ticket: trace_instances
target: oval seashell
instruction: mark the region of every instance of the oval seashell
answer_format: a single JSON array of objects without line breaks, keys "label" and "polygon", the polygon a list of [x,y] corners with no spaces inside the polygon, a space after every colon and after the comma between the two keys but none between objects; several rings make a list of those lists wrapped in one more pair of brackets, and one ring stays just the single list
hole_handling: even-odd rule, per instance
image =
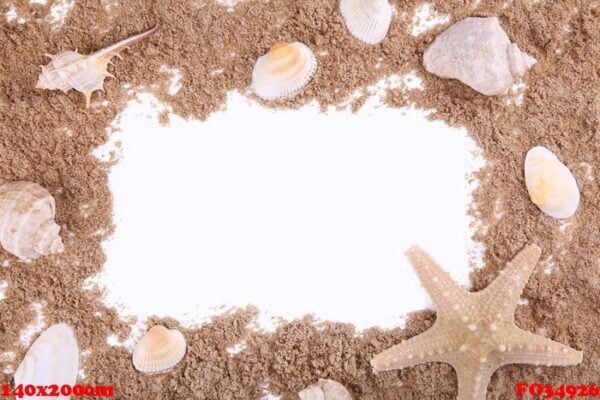
[{"label": "oval seashell", "polygon": [[424,52],[423,60],[426,70],[440,77],[457,79],[479,92],[489,96],[506,94],[514,83],[524,76],[527,70],[537,63],[535,59],[520,50],[517,44],[511,42],[496,17],[483,18],[477,17],[468,17],[456,23],[436,37],[432,44]]},{"label": "oval seashell", "polygon": [[312,80],[317,68],[317,60],[312,50],[302,43],[297,42],[293,43],[278,42],[273,45],[268,53],[258,59],[253,69],[251,89],[261,98],[265,100],[278,100],[290,97],[299,93]]},{"label": "oval seashell", "polygon": [[135,348],[133,354],[133,362],[134,366],[138,371],[150,374],[155,373],[164,372],[171,369],[182,360],[186,352],[186,342],[182,333],[176,330],[170,330],[162,326],[158,325],[153,327],[140,339]]},{"label": "oval seashell", "polygon": [[60,90],[64,92],[74,89],[84,94],[86,101],[86,108],[89,107],[92,93],[97,90],[103,90],[104,78],[114,76],[107,72],[108,65],[113,57],[119,56],[119,52],[152,34],[157,28],[157,26],[145,32],[133,36],[86,56],[73,51],[64,51],[54,55],[46,54],[51,60],[49,64],[41,66],[42,70],[36,86],[37,89]]},{"label": "oval seashell", "polygon": [[546,148],[542,146],[536,146],[528,151],[525,161],[525,180],[529,195],[533,203],[537,205],[542,211],[548,215],[559,219],[568,218],[574,215],[578,207],[580,200],[580,192],[576,181],[570,170],[558,159],[556,155]]},{"label": "oval seashell", "polygon": [[[62,323],[53,325],[44,331],[31,346],[25,355],[23,360],[14,374],[15,388],[19,385],[28,385],[41,386],[56,385],[60,386],[64,385],[75,386],[79,365],[79,348],[73,330],[67,325]],[[24,396],[23,399],[33,399],[37,400],[47,399],[47,397],[29,396]],[[52,398],[63,400],[70,400],[71,396],[60,396]]]},{"label": "oval seashell", "polygon": [[392,18],[392,7],[388,0],[340,0],[340,11],[348,31],[357,39],[365,43],[373,45],[380,43],[385,39],[388,33]]},{"label": "oval seashell", "polygon": [[328,379],[320,379],[317,383],[310,386],[298,393],[301,400],[353,400],[353,398],[345,387],[340,383],[336,381]]},{"label": "oval seashell", "polygon": [[61,237],[59,236],[60,226],[54,222],[55,214],[55,200],[48,191],[36,183],[26,182],[14,182],[0,185],[0,245],[7,251],[21,259],[34,259],[41,256],[55,254],[63,252],[64,248]]}]

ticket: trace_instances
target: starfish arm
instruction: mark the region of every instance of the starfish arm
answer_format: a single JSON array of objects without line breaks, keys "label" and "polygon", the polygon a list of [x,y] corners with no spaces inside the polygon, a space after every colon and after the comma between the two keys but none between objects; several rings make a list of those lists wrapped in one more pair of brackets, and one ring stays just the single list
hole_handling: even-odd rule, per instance
[{"label": "starfish arm", "polygon": [[520,329],[515,327],[514,331],[507,340],[505,352],[500,353],[500,357],[503,365],[512,364],[527,364],[553,366],[561,366],[576,365],[582,362],[583,357],[583,353],[563,344],[556,342],[552,340]]},{"label": "starfish arm", "polygon": [[[485,297],[491,309],[495,312],[505,313],[509,315],[513,315],[518,301],[529,278],[541,255],[541,249],[535,245],[529,245],[519,252],[511,262],[507,263],[507,266],[489,286],[481,292],[481,296]],[[504,301],[497,301],[500,299]]]},{"label": "starfish arm", "polygon": [[429,254],[416,245],[407,251],[406,255],[417,274],[423,286],[430,296],[437,307],[439,311],[448,311],[453,309],[455,312],[464,308],[467,302],[467,296],[468,292],[455,282],[446,271],[441,268]]},{"label": "starfish arm", "polygon": [[468,363],[452,363],[457,376],[458,391],[457,400],[481,400],[486,398],[487,390],[491,377],[497,368],[495,365],[482,364],[479,368],[474,368],[467,366],[473,364],[473,362],[477,363],[477,360],[472,360]]},{"label": "starfish arm", "polygon": [[430,329],[424,332],[388,349],[377,355],[371,360],[371,364],[375,373],[392,370],[401,369],[419,364],[430,362],[447,362],[448,355],[458,351],[452,338],[446,335],[435,324]]}]

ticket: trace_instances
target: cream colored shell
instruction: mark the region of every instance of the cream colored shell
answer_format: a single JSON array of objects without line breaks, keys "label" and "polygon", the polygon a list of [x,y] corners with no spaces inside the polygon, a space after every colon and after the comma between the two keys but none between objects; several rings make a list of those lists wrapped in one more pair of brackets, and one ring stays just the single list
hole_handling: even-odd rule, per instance
[{"label": "cream colored shell", "polygon": [[38,184],[29,182],[13,182],[0,185],[0,244],[5,250],[21,259],[34,259],[41,256],[55,254],[63,252],[64,248],[61,237],[59,236],[60,226],[54,222],[55,214],[55,201],[49,192]]},{"label": "cream colored shell", "polygon": [[380,43],[386,38],[392,19],[392,8],[388,0],[340,0],[340,11],[348,31],[357,39],[365,43],[373,45]]},{"label": "cream colored shell", "polygon": [[182,360],[186,352],[186,342],[181,332],[174,330],[170,330],[162,326],[158,325],[153,327],[140,339],[135,348],[133,354],[133,362],[134,366],[138,371],[150,374],[155,373],[163,372],[171,369]]},{"label": "cream colored shell", "polygon": [[265,100],[278,100],[291,97],[297,94],[309,84],[315,74],[317,67],[317,60],[312,50],[302,43],[297,42],[293,43],[278,42],[273,45],[268,53],[258,59],[253,69],[251,89],[261,98]]},{"label": "cream colored shell", "polygon": [[[30,385],[39,386],[56,385],[60,386],[65,385],[75,386],[77,378],[79,363],[79,348],[73,331],[68,325],[61,323],[52,326],[42,333],[29,349],[14,375],[15,387],[19,385]],[[23,399],[47,400],[49,397],[24,396]],[[60,396],[51,398],[62,400],[70,400],[71,396]]]},{"label": "cream colored shell", "polygon": [[147,31],[123,40],[117,43],[89,55],[82,55],[73,51],[64,51],[54,55],[45,54],[52,59],[46,66],[41,66],[42,70],[37,83],[36,88],[40,89],[59,90],[65,92],[74,89],[84,94],[86,101],[86,107],[89,107],[92,93],[97,90],[103,90],[104,79],[107,77],[113,77],[107,70],[110,60],[115,56],[119,56],[119,52],[153,33],[157,29],[155,27]]},{"label": "cream colored shell", "polygon": [[301,400],[352,400],[353,398],[345,387],[340,383],[336,381],[327,379],[320,379],[317,383],[310,386],[298,393]]},{"label": "cream colored shell", "polygon": [[555,218],[568,218],[575,214],[580,201],[580,192],[576,181],[570,170],[558,159],[556,155],[546,148],[541,146],[537,146],[528,151],[525,161],[525,181],[531,200],[545,213]]},{"label": "cream colored shell", "polygon": [[481,93],[489,96],[506,94],[514,83],[524,76],[527,70],[537,63],[535,59],[520,50],[517,44],[512,43],[500,25],[498,18],[494,17],[487,18],[469,17],[458,22],[436,37],[432,44],[426,49],[423,60],[426,70],[443,78],[450,78],[457,79]]}]

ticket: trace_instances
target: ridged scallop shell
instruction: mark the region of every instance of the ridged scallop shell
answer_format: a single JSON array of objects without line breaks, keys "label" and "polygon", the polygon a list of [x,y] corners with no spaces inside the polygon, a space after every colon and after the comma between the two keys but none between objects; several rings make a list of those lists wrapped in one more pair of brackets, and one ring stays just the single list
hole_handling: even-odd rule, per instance
[{"label": "ridged scallop shell", "polygon": [[86,108],[89,107],[92,93],[97,90],[103,90],[104,79],[107,77],[113,77],[107,70],[109,62],[114,56],[119,56],[119,52],[150,35],[157,29],[155,27],[147,31],[123,40],[117,43],[89,55],[82,55],[74,51],[64,51],[54,55],[45,54],[52,59],[46,66],[41,66],[42,70],[37,83],[36,88],[40,89],[59,90],[66,92],[72,89],[82,92],[85,96],[86,102]]},{"label": "ridged scallop shell", "polygon": [[580,201],[580,192],[576,181],[570,170],[558,159],[556,155],[546,148],[542,146],[538,146],[529,150],[525,160],[525,181],[532,202],[538,206],[542,211],[550,216],[560,219],[568,218],[575,214]]},{"label": "ridged scallop shell", "polygon": [[273,45],[268,53],[257,60],[253,72],[251,89],[261,98],[265,100],[277,100],[287,98],[298,94],[312,80],[317,68],[317,60],[312,50],[302,43],[297,42],[293,43],[278,42]]},{"label": "ridged scallop shell", "polygon": [[182,333],[176,330],[172,330],[168,329],[163,326],[158,325],[151,328],[140,340],[135,347],[133,355],[133,362],[134,366],[138,371],[150,374],[155,373],[163,372],[171,369],[182,360],[186,352],[186,342]]},{"label": "ridged scallop shell", "polygon": [[[23,360],[14,374],[15,387],[22,385],[46,386],[51,385],[68,385],[72,386],[76,384],[79,364],[79,348],[73,331],[68,325],[61,323],[52,326],[45,330],[31,346],[25,355]],[[23,396],[24,399],[45,400],[49,397]],[[51,398],[62,400],[70,400],[71,396],[60,396]]]},{"label": "ridged scallop shell", "polygon": [[348,31],[357,39],[365,43],[373,45],[380,43],[386,38],[392,19],[392,8],[388,0],[340,0],[340,11]]},{"label": "ridged scallop shell", "polygon": [[485,18],[475,17],[469,17],[458,22],[436,37],[432,44],[426,49],[423,60],[426,70],[443,78],[450,78],[457,79],[481,93],[489,96],[506,94],[514,83],[524,76],[527,70],[537,63],[535,59],[520,50],[517,44],[511,43],[509,38],[500,25],[498,18],[494,17]]},{"label": "ridged scallop shell", "polygon": [[317,383],[310,386],[298,393],[301,400],[353,400],[353,398],[345,387],[340,383],[336,381],[327,379],[320,379]]},{"label": "ridged scallop shell", "polygon": [[0,185],[0,245],[7,251],[21,259],[33,259],[45,255],[61,253],[65,248],[59,235],[60,227],[54,222],[55,214],[55,201],[49,192],[38,184],[29,182],[14,182]]}]

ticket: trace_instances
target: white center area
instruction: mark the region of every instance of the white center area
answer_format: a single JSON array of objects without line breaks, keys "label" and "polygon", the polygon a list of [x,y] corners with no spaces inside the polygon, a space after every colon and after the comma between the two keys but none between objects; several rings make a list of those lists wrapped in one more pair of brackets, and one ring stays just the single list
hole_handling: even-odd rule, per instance
[{"label": "white center area", "polygon": [[172,316],[184,322],[200,322],[233,306],[257,305],[266,319],[273,317],[297,318],[311,312],[321,319],[354,323],[360,329],[376,325],[388,327],[401,324],[405,313],[432,306],[430,300],[402,253],[413,244],[427,249],[461,284],[468,284],[469,263],[480,250],[472,241],[471,219],[466,216],[472,188],[467,176],[482,165],[475,146],[464,130],[452,129],[442,123],[427,121],[422,112],[370,106],[356,114],[345,111],[320,112],[316,106],[291,111],[269,110],[238,94],[231,94],[226,111],[217,113],[204,122],[186,121],[173,116],[169,126],[161,126],[145,102],[133,102],[116,123],[120,131],[112,136],[113,143],[121,141],[120,160],[109,175],[113,192],[116,232],[105,244],[108,260],[99,282],[107,288],[107,304],[119,306],[124,314]]}]

